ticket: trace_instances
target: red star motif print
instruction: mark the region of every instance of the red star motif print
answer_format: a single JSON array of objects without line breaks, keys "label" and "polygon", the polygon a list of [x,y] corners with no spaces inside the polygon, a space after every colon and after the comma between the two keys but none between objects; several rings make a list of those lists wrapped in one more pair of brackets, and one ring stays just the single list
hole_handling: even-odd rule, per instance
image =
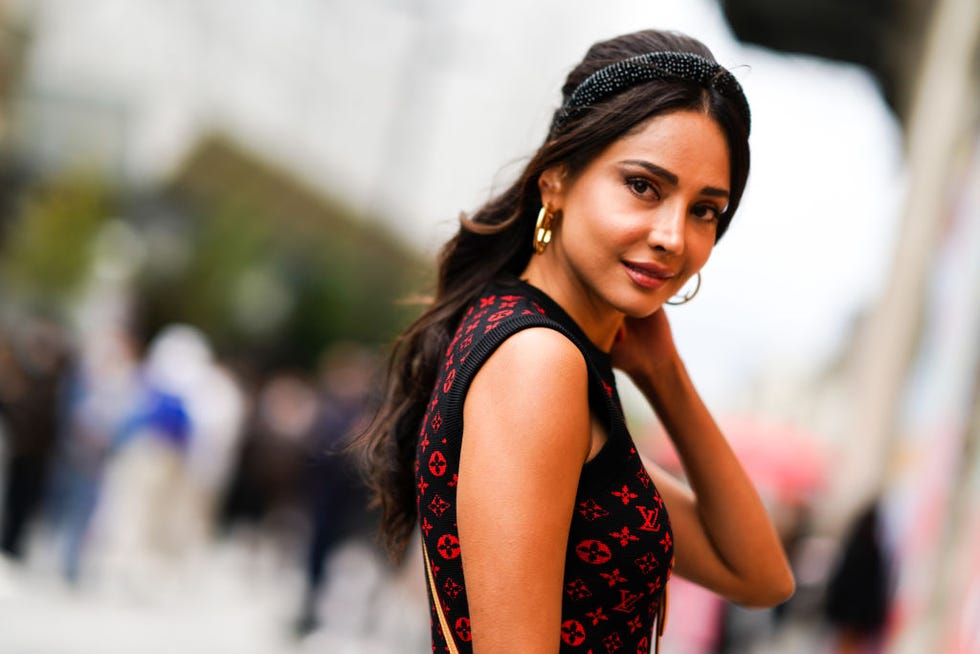
[{"label": "red star motif print", "polygon": [[629,532],[629,527],[624,527],[619,531],[611,532],[610,536],[619,541],[622,547],[626,547],[631,542],[639,541],[639,537]]},{"label": "red star motif print", "polygon": [[582,579],[575,579],[567,584],[565,591],[573,600],[580,600],[591,596],[592,594]]},{"label": "red star motif print", "polygon": [[609,587],[614,587],[616,584],[625,582],[628,580],[624,577],[623,577],[619,569],[617,568],[609,573],[600,573],[600,576],[608,582]]},{"label": "red star motif print", "polygon": [[608,621],[608,616],[605,615],[602,607],[601,606],[592,611],[586,613],[587,617],[592,620],[592,625],[597,626],[600,621]]},{"label": "red star motif print", "polygon": [[615,496],[619,497],[624,505],[628,505],[632,499],[636,499],[638,495],[630,490],[629,486],[624,484],[621,489],[617,491],[613,491],[611,494]]},{"label": "red star motif print", "polygon": [[586,520],[593,521],[605,517],[609,515],[608,511],[602,508],[595,500],[590,498],[590,499],[578,504],[578,511]]},{"label": "red star motif print", "polygon": [[622,641],[619,635],[615,633],[612,633],[603,638],[603,643],[607,649],[607,653],[610,654],[618,650],[622,647]]},{"label": "red star motif print", "polygon": [[428,506],[429,510],[438,517],[440,517],[452,506],[439,495],[436,494]]},{"label": "red star motif print", "polygon": [[639,568],[642,574],[647,575],[658,567],[658,563],[656,555],[651,552],[647,552],[642,556],[634,560],[634,562]]}]

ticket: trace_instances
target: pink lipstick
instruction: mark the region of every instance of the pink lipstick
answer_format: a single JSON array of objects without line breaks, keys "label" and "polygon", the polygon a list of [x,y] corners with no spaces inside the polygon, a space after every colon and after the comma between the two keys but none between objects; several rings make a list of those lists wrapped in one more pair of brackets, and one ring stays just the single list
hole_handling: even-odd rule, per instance
[{"label": "pink lipstick", "polygon": [[624,268],[631,279],[639,286],[643,288],[654,290],[661,288],[668,281],[674,277],[674,273],[667,267],[654,263],[627,261],[623,261]]}]

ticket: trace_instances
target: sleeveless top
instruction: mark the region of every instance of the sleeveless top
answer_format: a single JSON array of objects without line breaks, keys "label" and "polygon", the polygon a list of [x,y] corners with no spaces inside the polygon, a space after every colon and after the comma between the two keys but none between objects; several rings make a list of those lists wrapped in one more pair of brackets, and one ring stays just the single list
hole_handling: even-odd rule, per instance
[{"label": "sleeveless top", "polygon": [[[672,533],[663,500],[643,466],[626,426],[608,354],[597,348],[559,305],[537,288],[514,278],[491,285],[466,311],[445,353],[419,433],[416,455],[416,496],[419,524],[432,576],[429,592],[433,652],[449,652],[434,602],[439,601],[459,652],[472,652],[469,613],[456,520],[456,491],[462,435],[463,406],[468,386],[483,363],[506,338],[527,327],[547,327],[562,333],[581,350],[589,370],[589,395],[592,412],[606,425],[607,443],[581,469],[565,559],[560,634],[560,652],[607,654],[615,652],[648,653],[655,638],[652,632],[673,561]],[[433,584],[439,597],[431,597]]]}]

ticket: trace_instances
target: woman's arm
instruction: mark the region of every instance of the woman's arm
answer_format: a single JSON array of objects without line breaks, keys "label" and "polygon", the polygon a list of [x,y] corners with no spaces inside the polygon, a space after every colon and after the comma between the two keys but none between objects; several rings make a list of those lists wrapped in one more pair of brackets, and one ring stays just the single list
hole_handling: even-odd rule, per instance
[{"label": "woman's arm", "polygon": [[477,654],[558,652],[560,643],[562,585],[566,547],[580,472],[589,452],[590,434],[587,369],[583,356],[574,344],[553,329],[531,328],[509,337],[482,366],[467,392],[457,494],[457,519],[474,650]]},{"label": "woman's arm", "polygon": [[675,569],[677,573],[738,603],[750,606],[770,606],[786,600],[794,591],[794,580],[777,534],[755,489],[697,392],[674,346],[666,316],[661,310],[644,320],[627,320],[622,337],[614,349],[614,361],[628,373],[653,407],[676,448],[690,484],[690,490],[654,464],[644,462],[663,496],[675,535]]}]

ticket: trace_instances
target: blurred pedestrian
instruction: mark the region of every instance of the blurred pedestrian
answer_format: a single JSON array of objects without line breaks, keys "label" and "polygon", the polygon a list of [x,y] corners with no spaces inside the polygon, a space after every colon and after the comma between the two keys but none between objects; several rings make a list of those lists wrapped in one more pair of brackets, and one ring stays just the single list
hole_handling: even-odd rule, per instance
[{"label": "blurred pedestrian", "polygon": [[836,637],[835,651],[841,654],[869,654],[883,651],[882,634],[887,616],[889,595],[888,560],[883,542],[879,513],[879,501],[875,500],[858,515],[843,542],[840,557],[832,572],[828,583],[824,611],[826,619],[833,629]]},{"label": "blurred pedestrian", "polygon": [[79,357],[68,378],[66,397],[66,418],[59,445],[51,505],[53,522],[63,546],[63,574],[68,582],[74,584],[81,580],[85,559],[92,536],[92,523],[102,495],[105,476],[114,440],[134,407],[138,390],[137,377],[137,351],[131,335],[121,329],[105,329],[86,334],[79,344]]},{"label": "blurred pedestrian", "polygon": [[15,561],[22,561],[26,555],[28,528],[42,506],[62,416],[62,384],[69,359],[67,342],[61,329],[53,323],[39,320],[29,320],[20,325],[10,339],[0,335],[0,431],[5,437],[3,473],[0,477],[4,482],[3,503],[0,513],[0,551]]},{"label": "blurred pedestrian", "polygon": [[321,390],[318,416],[312,432],[310,459],[307,471],[311,525],[312,529],[305,561],[305,587],[296,627],[297,634],[303,636],[315,630],[320,624],[318,603],[327,580],[326,573],[329,556],[345,541],[358,535],[367,535],[375,525],[374,514],[369,512],[367,491],[347,450],[351,436],[365,428],[373,398],[371,393],[375,370],[373,358],[363,349],[350,344],[334,345],[325,355],[321,368]]}]

